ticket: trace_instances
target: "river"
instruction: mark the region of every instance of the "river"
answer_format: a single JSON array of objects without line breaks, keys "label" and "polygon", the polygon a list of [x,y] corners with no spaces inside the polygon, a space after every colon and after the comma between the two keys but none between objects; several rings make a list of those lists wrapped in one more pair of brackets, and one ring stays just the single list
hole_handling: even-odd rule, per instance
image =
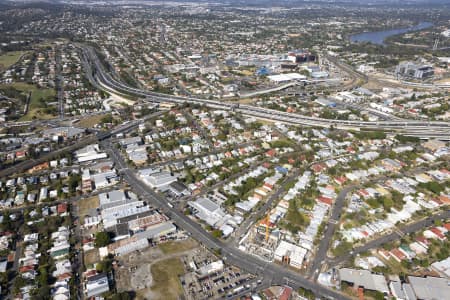
[{"label": "river", "polygon": [[370,42],[374,44],[383,45],[385,39],[391,36],[419,30],[425,29],[434,25],[429,22],[420,22],[419,24],[406,28],[389,29],[389,30],[370,32],[365,32],[357,34],[350,36],[350,42]]}]

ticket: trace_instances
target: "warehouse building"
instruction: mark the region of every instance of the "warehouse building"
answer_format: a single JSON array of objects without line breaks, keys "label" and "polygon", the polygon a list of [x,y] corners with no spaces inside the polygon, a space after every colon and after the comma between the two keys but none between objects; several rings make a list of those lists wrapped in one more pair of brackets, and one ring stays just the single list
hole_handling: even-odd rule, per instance
[{"label": "warehouse building", "polygon": [[306,249],[296,245],[290,243],[286,241],[281,241],[276,249],[274,254],[274,258],[276,261],[288,263],[290,266],[300,269],[302,266],[305,257],[307,253]]},{"label": "warehouse building", "polygon": [[389,289],[385,277],[382,275],[377,274],[373,274],[367,270],[360,270],[347,268],[343,268],[338,270],[340,282],[345,282],[351,285],[356,289],[361,287],[367,290],[378,291],[385,294],[389,294]]},{"label": "warehouse building", "polygon": [[269,80],[273,82],[278,84],[281,83],[286,83],[294,81],[299,81],[306,80],[306,76],[302,75],[298,73],[288,73],[284,74],[272,75],[268,76]]},{"label": "warehouse building", "polygon": [[413,290],[417,298],[418,299],[425,300],[444,299],[448,299],[448,295],[450,295],[450,282],[448,279],[436,277],[422,277],[408,276],[408,279]]}]

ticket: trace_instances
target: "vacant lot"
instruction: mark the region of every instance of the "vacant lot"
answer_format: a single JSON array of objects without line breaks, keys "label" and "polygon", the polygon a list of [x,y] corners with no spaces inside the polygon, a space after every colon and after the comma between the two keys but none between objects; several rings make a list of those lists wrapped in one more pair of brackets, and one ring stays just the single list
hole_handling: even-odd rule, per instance
[{"label": "vacant lot", "polygon": [[84,128],[92,128],[96,125],[100,123],[101,119],[105,116],[105,114],[101,114],[99,115],[95,115],[83,118],[75,125]]},{"label": "vacant lot", "polygon": [[90,266],[100,261],[100,257],[98,249],[94,249],[84,252],[84,262],[85,266]]},{"label": "vacant lot", "polygon": [[0,55],[0,70],[4,70],[9,68],[12,65],[16,63],[19,59],[25,52],[23,51],[11,51],[13,52],[8,52],[4,54]]},{"label": "vacant lot", "polygon": [[182,263],[179,258],[171,258],[164,260],[160,261],[152,265],[151,270],[152,275],[153,279],[153,284],[151,289],[156,295],[157,299],[162,299],[167,300],[172,299],[176,300],[183,294],[183,290],[181,284],[178,277],[184,273],[184,268]]},{"label": "vacant lot", "polygon": [[93,214],[99,206],[99,200],[98,196],[92,196],[94,197],[84,198],[82,199],[78,202],[79,214],[82,223],[84,223],[84,217],[87,215],[93,215]]},{"label": "vacant lot", "polygon": [[56,93],[54,89],[39,88],[34,85],[19,82],[8,85],[0,85],[0,89],[4,89],[13,88],[17,90],[22,92],[26,97],[31,91],[31,97],[28,111],[27,115],[23,116],[19,121],[28,121],[34,119],[49,119],[54,117],[54,115],[49,113],[46,109],[47,103],[55,101],[55,97]]},{"label": "vacant lot", "polygon": [[165,255],[166,254],[170,254],[182,252],[196,248],[198,245],[196,241],[192,239],[188,239],[184,241],[174,242],[172,241],[164,243],[159,245],[159,247]]},{"label": "vacant lot", "polygon": [[179,296],[183,294],[183,290],[178,277],[184,273],[184,266],[180,258],[189,255],[193,255],[198,246],[196,241],[189,239],[184,241],[167,243],[154,247],[150,247],[144,250],[120,257],[119,262],[120,267],[116,270],[116,286],[118,291],[132,290],[136,291],[136,299],[140,300],[149,299],[159,299],[163,300],[170,299],[179,299]]}]

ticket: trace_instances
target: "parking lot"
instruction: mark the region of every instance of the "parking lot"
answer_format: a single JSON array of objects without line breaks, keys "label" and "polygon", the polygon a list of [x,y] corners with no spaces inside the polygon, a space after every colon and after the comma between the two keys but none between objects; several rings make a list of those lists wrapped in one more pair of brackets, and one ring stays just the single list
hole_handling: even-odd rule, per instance
[{"label": "parking lot", "polygon": [[205,275],[198,272],[205,266],[207,266],[214,262],[218,261],[218,258],[207,252],[202,249],[197,251],[194,255],[183,258],[184,263],[186,268],[189,272],[184,275],[181,279],[182,285],[187,299],[197,300],[198,299],[217,299],[230,298],[242,293],[244,291],[250,291],[256,283],[255,282],[255,276],[241,272],[238,268],[224,265],[223,269]]}]

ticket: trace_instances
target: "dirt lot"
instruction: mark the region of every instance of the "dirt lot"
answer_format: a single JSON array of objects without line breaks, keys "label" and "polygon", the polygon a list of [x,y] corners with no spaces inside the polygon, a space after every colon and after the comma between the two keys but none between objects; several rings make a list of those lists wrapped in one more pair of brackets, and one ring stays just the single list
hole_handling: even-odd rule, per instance
[{"label": "dirt lot", "polygon": [[185,271],[182,263],[179,258],[172,258],[164,260],[155,263],[151,268],[151,272],[154,280],[151,289],[157,296],[156,298],[161,299],[173,299],[175,300],[179,298],[179,296],[183,294],[183,290],[179,278],[180,275],[184,274]]},{"label": "dirt lot", "polygon": [[78,203],[79,209],[79,215],[82,223],[84,223],[84,217],[87,215],[92,215],[99,206],[99,200],[98,196],[93,196],[93,197],[81,199]]},{"label": "dirt lot", "polygon": [[96,124],[100,123],[101,119],[106,115],[104,114],[100,114],[102,115],[95,115],[83,118],[78,122],[77,126],[85,128],[93,128]]},{"label": "dirt lot", "polygon": [[86,266],[92,265],[95,263],[100,261],[100,258],[98,249],[92,249],[92,250],[84,252],[84,262]]},{"label": "dirt lot", "polygon": [[163,253],[168,255],[169,254],[177,253],[186,251],[191,250],[197,247],[198,246],[197,242],[191,239],[187,239],[187,240],[180,242],[172,242],[172,241],[161,244],[158,246]]},{"label": "dirt lot", "polygon": [[178,299],[183,293],[182,287],[179,280],[179,276],[185,272],[183,264],[180,258],[193,252],[199,246],[194,240],[188,239],[188,240],[177,242],[170,242],[138,252],[132,253],[119,259],[119,268],[116,273],[116,285],[118,291],[135,290],[137,299]]}]

